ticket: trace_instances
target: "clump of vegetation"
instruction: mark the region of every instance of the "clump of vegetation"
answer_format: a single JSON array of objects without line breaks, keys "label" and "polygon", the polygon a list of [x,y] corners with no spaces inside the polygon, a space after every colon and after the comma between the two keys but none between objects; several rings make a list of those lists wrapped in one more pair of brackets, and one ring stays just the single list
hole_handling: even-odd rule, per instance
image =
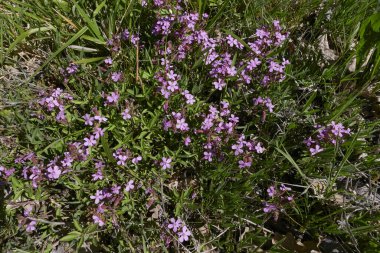
[{"label": "clump of vegetation", "polygon": [[[4,83],[0,83],[4,91],[0,115],[2,125],[0,175],[4,197],[0,198],[1,233],[0,248],[5,252],[220,252],[250,252],[268,250],[275,252],[333,252],[377,251],[379,243],[379,201],[378,196],[379,132],[378,105],[375,101],[378,88],[380,14],[375,12],[376,1],[356,2],[321,1],[317,4],[282,1],[191,1],[181,0],[126,1],[37,1],[33,3],[9,0],[0,4],[4,11],[1,31],[1,58]],[[26,59],[34,60],[23,76],[17,70]]]}]

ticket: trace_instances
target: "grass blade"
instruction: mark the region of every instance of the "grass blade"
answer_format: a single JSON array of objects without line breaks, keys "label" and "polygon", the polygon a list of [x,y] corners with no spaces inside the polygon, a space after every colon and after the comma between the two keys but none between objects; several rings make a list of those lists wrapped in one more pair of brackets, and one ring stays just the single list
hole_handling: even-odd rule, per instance
[{"label": "grass blade", "polygon": [[91,19],[83,9],[75,2],[74,3],[74,4],[77,9],[79,13],[79,14],[87,24],[87,25],[92,32],[99,40],[104,41],[103,36],[102,36],[99,28],[95,20]]},{"label": "grass blade", "polygon": [[11,53],[14,48],[26,38],[32,34],[39,32],[44,32],[52,30],[55,30],[55,28],[51,26],[47,26],[49,27],[44,27],[34,28],[24,32],[19,35],[15,40],[9,47],[6,53],[9,54]]}]

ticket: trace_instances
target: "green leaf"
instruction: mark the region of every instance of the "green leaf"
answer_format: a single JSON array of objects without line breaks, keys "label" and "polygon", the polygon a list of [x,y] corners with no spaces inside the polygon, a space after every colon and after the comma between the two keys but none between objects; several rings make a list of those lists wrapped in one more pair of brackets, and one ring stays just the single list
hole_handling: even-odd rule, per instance
[{"label": "green leaf", "polygon": [[85,35],[83,35],[82,38],[83,39],[93,42],[97,44],[104,45],[106,44],[106,42],[102,40],[100,40],[91,36]]},{"label": "green leaf", "polygon": [[103,2],[99,4],[93,13],[93,17],[96,17],[101,10],[102,8],[106,6],[106,0],[103,1]]},{"label": "green leaf", "polygon": [[73,231],[71,232],[67,235],[61,238],[60,241],[63,242],[69,242],[74,240],[80,237],[81,235],[81,233],[77,231]]},{"label": "green leaf", "polygon": [[70,11],[70,7],[68,2],[63,0],[53,0],[54,3],[61,9],[65,12],[69,12]]},{"label": "green leaf", "polygon": [[75,218],[73,221],[73,222],[76,229],[80,232],[84,231],[83,230],[79,223]]},{"label": "green leaf", "polygon": [[109,146],[108,141],[108,132],[105,132],[103,136],[101,138],[101,143],[104,151],[108,159],[113,162],[116,162],[112,154],[112,152]]},{"label": "green leaf", "polygon": [[98,52],[98,50],[93,48],[86,47],[75,45],[72,45],[68,46],[68,48],[78,51],[83,52]]}]

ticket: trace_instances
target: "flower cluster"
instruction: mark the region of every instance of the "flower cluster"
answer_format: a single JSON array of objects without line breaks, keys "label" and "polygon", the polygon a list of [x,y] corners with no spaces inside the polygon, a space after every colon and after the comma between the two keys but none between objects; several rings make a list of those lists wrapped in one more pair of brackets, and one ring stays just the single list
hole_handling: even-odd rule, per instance
[{"label": "flower cluster", "polygon": [[[287,36],[276,21],[269,28],[260,28],[249,38],[240,38],[233,34],[216,34],[206,31],[207,14],[189,13],[180,5],[183,1],[172,1],[154,0],[154,5],[158,7],[157,20],[152,28],[153,34],[150,38],[156,41],[148,75],[143,76],[145,90],[137,88],[131,93],[130,74],[117,63],[119,58],[123,57],[123,46],[135,46],[133,52],[145,45],[138,36],[126,30],[109,38],[106,43],[110,53],[97,67],[99,75],[95,78],[101,84],[92,90],[85,102],[66,103],[74,98],[62,90],[57,89],[40,99],[39,104],[61,122],[66,122],[65,108],[70,110],[67,114],[71,124],[63,126],[68,133],[61,147],[53,150],[44,159],[33,153],[17,158],[25,181],[29,181],[34,189],[44,185],[60,184],[64,180],[79,180],[91,186],[84,189],[88,197],[81,202],[87,202],[89,207],[85,215],[100,227],[110,224],[116,225],[126,212],[134,212],[134,200],[148,199],[147,210],[157,200],[163,201],[164,197],[155,192],[156,169],[170,171],[174,174],[186,164],[183,157],[199,157],[200,162],[207,164],[233,160],[235,168],[251,168],[255,157],[265,151],[263,144],[246,132],[257,131],[253,127],[246,130],[242,121],[252,120],[244,113],[255,106],[272,113],[274,106],[270,98],[269,84],[284,80],[286,65],[290,63],[284,59],[278,60],[271,52],[283,43]],[[192,234],[181,218],[172,218],[166,227],[176,234],[180,243],[189,241]],[[62,73],[64,78],[76,78],[79,67],[71,63]],[[281,186],[280,193],[270,192],[271,198],[283,201],[289,188]],[[30,232],[37,230],[37,222],[27,217],[26,230]],[[247,95],[246,104],[234,102],[234,96],[238,97],[243,93]],[[14,171],[0,167],[0,176],[9,177]],[[194,88],[199,80],[191,80],[201,75],[202,92]],[[263,211],[268,212],[277,207],[274,199]],[[143,167],[136,169],[142,161],[154,173],[147,173]],[[139,187],[144,187],[149,195],[137,196]],[[163,120],[162,128],[154,129],[155,120]],[[193,65],[194,73],[187,73],[189,64]],[[140,114],[134,109],[144,105],[144,110]],[[143,179],[137,186],[135,180],[144,175]],[[140,66],[142,72],[146,66],[145,59]],[[198,65],[206,72],[198,73]],[[196,191],[190,198],[195,201]],[[182,141],[179,145],[173,139]],[[141,133],[150,131],[148,136]]]},{"label": "flower cluster", "polygon": [[169,223],[168,228],[174,232],[178,237],[178,241],[182,243],[186,241],[189,241],[189,237],[191,236],[191,232],[190,231],[185,224],[180,218],[174,219],[176,218],[171,218],[170,221],[170,225]]},{"label": "flower cluster", "polygon": [[350,128],[345,128],[342,123],[336,123],[333,121],[326,126],[316,125],[317,133],[315,140],[311,137],[310,137],[304,141],[310,152],[312,156],[323,151],[325,146],[330,145],[335,145],[344,142],[344,138],[351,134]]},{"label": "flower cluster", "polygon": [[[92,217],[93,218],[93,222],[99,226],[104,226],[105,224],[106,218],[108,214],[111,215],[114,211],[116,206],[120,204],[120,200],[123,198],[122,193],[122,186],[126,192],[132,191],[135,187],[134,180],[129,180],[126,184],[122,185],[114,184],[109,188],[107,188],[100,190],[96,190],[95,194],[90,196],[90,199],[92,199],[97,207],[95,212]],[[116,220],[111,220],[115,225],[117,222]]]},{"label": "flower cluster", "polygon": [[283,205],[293,201],[294,197],[289,193],[293,190],[291,188],[286,186],[282,183],[279,188],[279,189],[275,186],[271,186],[267,189],[267,193],[270,198],[270,202],[264,202],[265,208],[264,206],[263,210],[265,213],[275,213],[279,211]]},{"label": "flower cluster", "polygon": [[13,168],[8,169],[5,167],[0,165],[0,177],[2,177],[6,179],[13,175],[13,174],[15,171],[15,169]]},{"label": "flower cluster", "polygon": [[75,75],[78,71],[79,67],[78,65],[74,63],[70,63],[66,68],[60,70],[61,74],[64,78],[64,82],[66,83],[68,82],[68,78],[71,76]]},{"label": "flower cluster", "polygon": [[24,206],[24,210],[22,214],[22,215],[19,216],[19,220],[18,220],[20,228],[21,227],[25,226],[25,230],[27,233],[31,233],[37,229],[37,222],[33,216],[36,216],[36,212],[35,214],[36,209],[34,205],[32,204],[27,204],[25,205]]},{"label": "flower cluster", "polygon": [[262,146],[262,143],[258,142],[254,140],[249,140],[247,141],[245,136],[241,135],[237,142],[231,147],[234,152],[235,156],[241,157],[242,158],[239,162],[239,168],[241,168],[250,167],[252,163],[252,157],[254,153],[262,154],[265,150]]},{"label": "flower cluster", "polygon": [[49,112],[54,111],[56,112],[56,121],[59,122],[63,123],[67,122],[67,120],[65,114],[65,108],[66,102],[72,100],[73,98],[70,94],[66,93],[64,93],[62,89],[58,88],[53,90],[50,94],[48,93],[47,95],[44,91],[39,95],[42,96],[38,102],[43,108],[49,111]]},{"label": "flower cluster", "polygon": [[126,166],[126,164],[129,160],[130,161],[134,164],[138,164],[142,159],[142,157],[140,156],[133,157],[133,155],[131,151],[127,149],[125,150],[121,149],[123,148],[118,148],[113,154],[113,156],[117,161],[117,165],[124,166]]},{"label": "flower cluster", "polygon": [[254,98],[253,101],[254,105],[257,106],[265,106],[268,110],[269,112],[273,112],[274,104],[273,106],[272,102],[270,98],[263,98],[259,96],[258,98]]}]

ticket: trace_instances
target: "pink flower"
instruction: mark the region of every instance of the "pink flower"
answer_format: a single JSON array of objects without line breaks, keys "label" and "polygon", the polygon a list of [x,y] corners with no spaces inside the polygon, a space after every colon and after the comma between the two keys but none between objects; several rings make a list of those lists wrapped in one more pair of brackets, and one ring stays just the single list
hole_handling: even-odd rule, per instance
[{"label": "pink flower", "polygon": [[316,145],[315,148],[311,148],[309,149],[310,151],[312,156],[314,156],[314,155],[323,151],[323,149],[322,147],[321,149],[319,145]]},{"label": "pink flower", "polygon": [[97,215],[93,215],[92,217],[94,221],[94,223],[100,225],[98,226],[102,226],[106,224],[101,220],[103,219],[100,219]]},{"label": "pink flower", "polygon": [[122,118],[125,120],[133,118],[132,117],[130,113],[130,110],[131,109],[127,108],[122,112]]},{"label": "pink flower", "polygon": [[104,199],[103,191],[101,190],[97,190],[95,195],[90,196],[90,198],[95,200],[95,204],[97,204],[101,201],[100,200]]},{"label": "pink flower", "polygon": [[161,162],[160,165],[163,170],[170,168],[171,168],[171,164],[172,160],[169,156],[169,158],[163,157]]},{"label": "pink flower", "polygon": [[109,57],[107,57],[104,61],[106,64],[111,65],[113,62],[111,58]]},{"label": "pink flower", "polygon": [[224,82],[225,81],[219,78],[218,81],[213,82],[213,83],[215,87],[215,89],[222,90],[222,88],[226,86],[226,83]]},{"label": "pink flower", "polygon": [[105,98],[107,99],[107,103],[112,104],[116,104],[119,98],[119,94],[116,92],[112,92]]},{"label": "pink flower", "polygon": [[99,127],[95,127],[94,132],[94,137],[95,139],[99,139],[100,137],[104,135],[104,131],[103,129]]},{"label": "pink flower", "polygon": [[273,204],[265,203],[265,207],[263,209],[264,212],[267,213],[273,212],[277,210],[277,206]]},{"label": "pink flower", "polygon": [[111,79],[115,82],[116,82],[120,81],[122,77],[122,73],[120,72],[114,72],[113,74],[112,72]]},{"label": "pink flower", "polygon": [[84,142],[85,141],[83,145],[87,147],[91,147],[95,145],[96,145],[96,140],[94,136],[92,135],[91,134],[90,138],[84,138]]},{"label": "pink flower", "polygon": [[191,138],[188,136],[187,136],[184,141],[184,145],[186,146],[190,146],[189,145],[191,142]]},{"label": "pink flower", "polygon": [[176,124],[176,128],[182,131],[188,131],[189,129],[188,124],[186,123],[184,118],[180,119],[177,119]]},{"label": "pink flower", "polygon": [[93,181],[101,180],[103,179],[103,175],[101,170],[99,168],[95,174],[92,174]]},{"label": "pink flower", "polygon": [[182,221],[179,217],[176,221],[175,218],[171,218],[170,221],[171,222],[168,226],[168,228],[174,230],[172,231],[177,232],[182,225]]},{"label": "pink flower", "polygon": [[58,179],[60,176],[62,172],[58,166],[53,166],[53,168],[51,167],[48,168],[48,173],[49,171],[48,178],[53,179]]},{"label": "pink flower", "polygon": [[184,226],[183,225],[182,230],[181,232],[178,232],[178,236],[179,236],[178,240],[181,242],[188,241],[189,239],[190,234],[191,236],[191,232],[186,228],[188,227]]},{"label": "pink flower", "polygon": [[36,221],[32,221],[27,225],[26,230],[26,231],[30,233],[31,232],[35,230],[36,230],[36,223],[37,225]]},{"label": "pink flower", "polygon": [[115,194],[119,194],[120,192],[121,186],[115,185],[111,188],[112,193]]},{"label": "pink flower", "polygon": [[89,125],[92,126],[93,124],[93,120],[95,119],[88,114],[85,114],[83,117],[85,121],[85,125]]},{"label": "pink flower", "polygon": [[133,190],[135,186],[134,185],[134,180],[130,180],[127,184],[125,188],[126,191],[128,192],[132,190],[132,188]]},{"label": "pink flower", "polygon": [[138,164],[142,159],[142,157],[140,156],[138,156],[134,158],[133,157],[132,162],[134,164]]},{"label": "pink flower", "polygon": [[276,190],[274,186],[270,186],[267,190],[268,194],[270,197],[274,197],[275,193],[276,195]]}]

